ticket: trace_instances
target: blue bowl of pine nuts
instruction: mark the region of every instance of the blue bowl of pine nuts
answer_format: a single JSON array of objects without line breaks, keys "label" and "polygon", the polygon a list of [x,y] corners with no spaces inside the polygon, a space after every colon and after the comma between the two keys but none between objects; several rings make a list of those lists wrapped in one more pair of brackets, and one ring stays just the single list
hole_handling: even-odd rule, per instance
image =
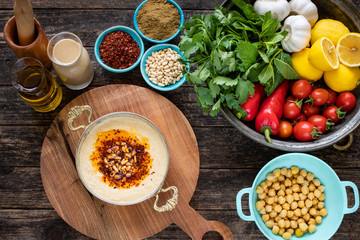
[{"label": "blue bowl of pine nuts", "polygon": [[158,90],[163,91],[170,91],[175,89],[182,85],[186,80],[186,74],[182,74],[186,66],[182,63],[177,60],[182,59],[186,61],[183,55],[178,46],[170,44],[160,44],[154,46],[150,48],[145,52],[141,61],[140,66],[141,73],[144,79],[148,85]]},{"label": "blue bowl of pine nuts", "polygon": [[[333,169],[322,160],[312,155],[300,153],[291,153],[278,156],[266,164],[257,175],[253,183],[252,187],[243,189],[237,193],[236,204],[239,217],[246,221],[254,221],[260,230],[268,239],[275,240],[291,239],[314,240],[312,239],[325,240],[330,239],[335,233],[339,227],[345,214],[350,214],[356,212],[359,206],[359,192],[357,187],[353,182],[347,181],[341,181]],[[355,204],[349,209],[346,187],[353,188]],[[246,216],[243,212],[242,203],[242,197],[248,194],[250,214]]]}]

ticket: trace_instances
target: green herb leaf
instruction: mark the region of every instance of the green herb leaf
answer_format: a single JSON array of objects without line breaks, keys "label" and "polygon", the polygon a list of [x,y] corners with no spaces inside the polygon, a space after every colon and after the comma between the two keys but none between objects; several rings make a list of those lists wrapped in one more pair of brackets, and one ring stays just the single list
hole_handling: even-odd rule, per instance
[{"label": "green herb leaf", "polygon": [[262,70],[259,75],[259,79],[261,84],[267,85],[269,80],[275,79],[274,78],[274,70],[272,64],[267,64]]},{"label": "green herb leaf", "polygon": [[274,64],[279,71],[285,79],[299,79],[300,77],[293,69],[289,64],[283,61],[276,58],[274,60]]},{"label": "green herb leaf", "polygon": [[186,59],[190,58],[190,55],[196,52],[199,48],[199,47],[196,42],[195,42],[188,40],[184,42],[180,45],[180,51],[182,51],[184,56]]},{"label": "green herb leaf", "polygon": [[236,52],[237,55],[241,60],[245,67],[246,68],[248,68],[257,61],[258,52],[257,48],[250,43],[251,42],[239,41],[237,45]]},{"label": "green herb leaf", "polygon": [[213,106],[210,112],[210,115],[213,117],[217,115],[219,113],[222,99],[220,98]]},{"label": "green herb leaf", "polygon": [[233,86],[237,85],[238,81],[238,79],[232,79],[228,77],[221,76],[217,76],[212,80],[214,84],[220,85]]},{"label": "green herb leaf", "polygon": [[245,80],[241,78],[239,78],[235,93],[235,95],[238,99],[239,103],[241,104],[245,103],[249,95],[250,94],[254,95],[254,84],[247,80]]}]

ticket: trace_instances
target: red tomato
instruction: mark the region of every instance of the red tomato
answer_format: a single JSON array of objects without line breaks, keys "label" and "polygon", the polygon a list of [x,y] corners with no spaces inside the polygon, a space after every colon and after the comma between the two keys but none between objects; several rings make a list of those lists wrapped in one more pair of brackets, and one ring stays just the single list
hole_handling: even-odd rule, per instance
[{"label": "red tomato", "polygon": [[306,118],[304,114],[300,113],[296,119],[293,119],[297,122],[295,123],[302,121],[306,121]]},{"label": "red tomato", "polygon": [[291,91],[294,97],[298,99],[304,99],[308,97],[312,91],[312,87],[311,85],[308,81],[304,80],[299,80],[295,82],[291,88]]},{"label": "red tomato", "polygon": [[291,95],[287,97],[285,101],[285,102],[290,101],[296,101],[297,99],[293,96]]},{"label": "red tomato", "polygon": [[345,117],[346,112],[342,111],[336,106],[328,106],[327,109],[326,107],[322,113],[322,114],[324,117],[329,118],[335,123],[336,123],[341,119]]},{"label": "red tomato", "polygon": [[287,101],[284,103],[283,110],[283,116],[288,119],[294,119],[300,114],[301,110],[301,109],[296,102],[292,101]]},{"label": "red tomato", "polygon": [[348,111],[352,110],[355,107],[356,103],[356,97],[350,92],[344,92],[340,94],[339,95],[336,101],[336,106],[338,107],[342,107],[342,109],[340,110]]},{"label": "red tomato", "polygon": [[320,110],[320,107],[312,105],[311,103],[305,103],[302,107],[302,112],[307,118],[311,116],[319,114]]},{"label": "red tomato", "polygon": [[313,100],[313,105],[317,106],[321,106],[325,104],[328,100],[329,96],[329,92],[326,89],[320,88],[313,90],[310,95]]},{"label": "red tomato", "polygon": [[295,125],[293,130],[295,138],[300,141],[309,141],[314,139],[318,137],[321,133],[319,129],[312,123],[307,121],[302,121],[300,122],[299,122]]},{"label": "red tomato", "polygon": [[281,121],[279,124],[279,131],[278,136],[281,138],[288,138],[292,135],[293,129],[293,127],[290,122],[286,121]]},{"label": "red tomato", "polygon": [[337,97],[337,93],[331,89],[327,89],[327,90],[329,94],[328,100],[327,100],[326,104],[329,105],[334,105],[336,101]]},{"label": "red tomato", "polygon": [[321,115],[314,115],[309,118],[308,117],[308,121],[312,123],[323,133],[331,128],[334,124],[331,119],[329,122],[328,119],[325,117]]}]

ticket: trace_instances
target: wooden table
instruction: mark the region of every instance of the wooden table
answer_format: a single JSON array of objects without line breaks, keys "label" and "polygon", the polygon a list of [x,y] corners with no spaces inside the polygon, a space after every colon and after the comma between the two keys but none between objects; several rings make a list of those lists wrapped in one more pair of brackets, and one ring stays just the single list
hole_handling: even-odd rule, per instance
[{"label": "wooden table", "polygon": [[[0,154],[0,239],[89,239],[72,228],[59,217],[48,200],[44,191],[40,175],[40,157],[42,142],[51,123],[59,111],[74,98],[84,92],[97,87],[110,84],[133,84],[149,88],[142,78],[138,68],[126,74],[113,74],[103,69],[95,60],[93,53],[93,46],[97,37],[104,29],[116,25],[124,25],[133,27],[132,18],[135,9],[141,1],[89,0],[78,1],[62,0],[33,0],[32,3],[36,17],[42,25],[49,38],[60,31],[71,31],[81,38],[89,53],[95,68],[95,79],[89,87],[80,91],[72,91],[63,86],[64,97],[61,104],[55,111],[48,113],[38,113],[32,110],[19,96],[9,81],[9,71],[16,58],[5,42],[2,33],[0,33]],[[198,141],[201,163],[198,184],[190,205],[207,219],[220,221],[226,224],[233,233],[235,239],[265,239],[254,223],[242,221],[236,213],[235,196],[240,189],[250,186],[259,170],[270,160],[284,152],[262,146],[242,135],[220,115],[213,118],[204,114],[196,102],[196,96],[192,86],[185,84],[175,91],[160,93],[171,101],[185,114],[194,130]],[[336,172],[341,180],[351,180],[360,187],[360,131],[356,129],[354,144],[350,149],[340,152],[331,147],[311,153],[327,162]],[[360,239],[360,211],[345,216],[341,226],[333,239]],[[208,13],[222,0],[178,0],[179,5],[183,8],[186,20],[195,13]],[[149,239],[190,239],[185,233],[174,224]],[[12,1],[0,1],[0,23],[1,29],[12,14]],[[218,239],[218,234],[208,233],[203,239]],[[352,0],[353,4],[360,10],[360,0]],[[171,41],[177,45],[180,38]],[[350,203],[353,203],[353,196],[350,192]],[[151,47],[149,43],[145,42],[146,48]]]}]

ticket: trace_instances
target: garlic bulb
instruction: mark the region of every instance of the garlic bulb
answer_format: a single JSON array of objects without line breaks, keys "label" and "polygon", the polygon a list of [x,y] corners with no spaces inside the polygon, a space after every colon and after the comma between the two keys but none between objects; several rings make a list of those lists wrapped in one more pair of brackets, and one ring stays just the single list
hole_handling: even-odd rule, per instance
[{"label": "garlic bulb", "polygon": [[254,4],[254,8],[257,13],[263,15],[270,10],[273,18],[277,18],[281,21],[287,17],[289,15],[290,11],[290,4],[286,1],[288,0],[257,0]]},{"label": "garlic bulb", "polygon": [[316,5],[310,0],[292,0],[289,2],[290,6],[290,15],[301,15],[305,17],[309,22],[312,28],[318,19],[318,13]]},{"label": "garlic bulb", "polygon": [[282,30],[286,30],[288,33],[284,40],[281,43],[284,50],[290,53],[294,52],[298,52],[305,48],[309,43],[311,36],[311,28],[310,24],[305,17],[300,15],[295,15],[297,16],[289,16],[289,17],[285,19],[284,24],[282,28]]}]

